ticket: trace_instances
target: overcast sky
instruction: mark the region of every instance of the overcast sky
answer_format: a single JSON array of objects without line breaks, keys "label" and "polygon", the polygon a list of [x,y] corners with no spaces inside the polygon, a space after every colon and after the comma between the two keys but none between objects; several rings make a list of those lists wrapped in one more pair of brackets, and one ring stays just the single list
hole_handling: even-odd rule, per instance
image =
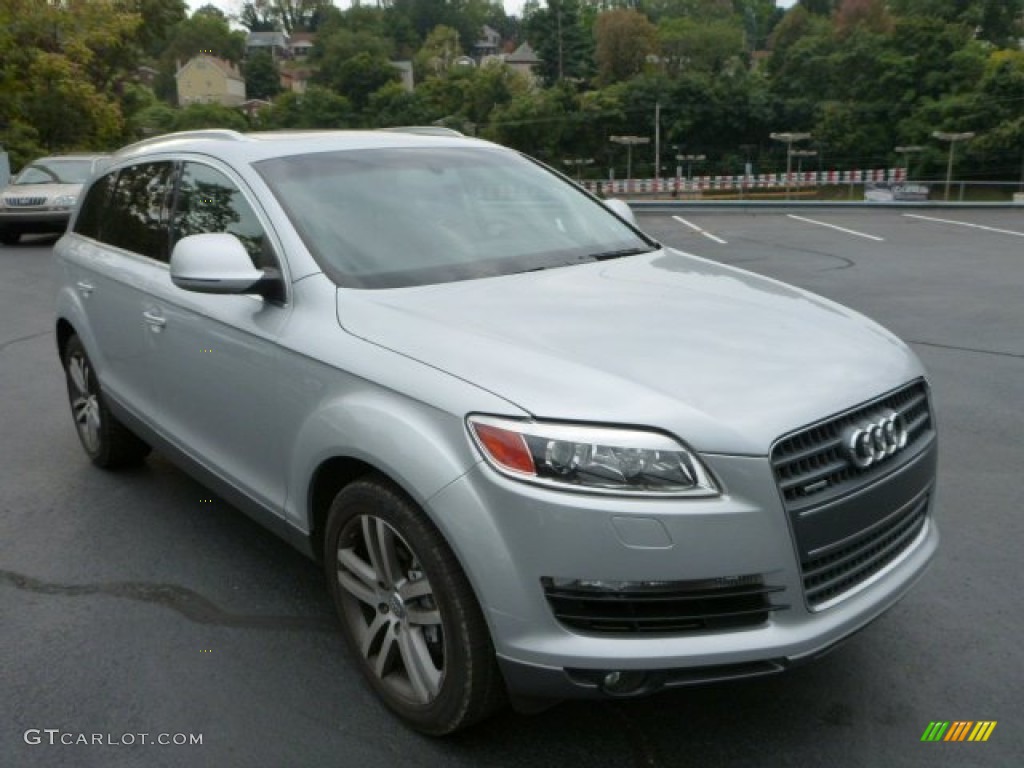
[{"label": "overcast sky", "polygon": [[[230,15],[238,13],[244,0],[188,0],[188,5],[193,10],[209,2],[223,10]],[[516,14],[520,12],[525,0],[502,0],[507,13]],[[787,8],[795,4],[796,0],[776,0],[776,6]],[[350,4],[350,0],[334,0],[334,4],[341,8],[347,8]],[[368,4],[372,4],[373,0],[368,0]]]}]

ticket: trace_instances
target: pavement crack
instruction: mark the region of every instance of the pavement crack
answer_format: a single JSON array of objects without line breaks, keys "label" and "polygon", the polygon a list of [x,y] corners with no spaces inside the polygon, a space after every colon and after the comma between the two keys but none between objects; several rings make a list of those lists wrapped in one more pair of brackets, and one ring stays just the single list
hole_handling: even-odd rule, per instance
[{"label": "pavement crack", "polygon": [[856,262],[850,258],[827,252],[814,249],[796,246],[788,243],[780,243],[739,236],[735,236],[731,239],[735,241],[742,241],[758,245],[768,245],[779,249],[818,256],[836,260],[841,263],[836,266],[831,266],[816,270],[817,272],[826,271],[836,271],[848,269],[856,266]]},{"label": "pavement crack", "polygon": [[958,351],[989,355],[1019,359],[1024,359],[1024,354],[995,350],[984,349],[964,346],[943,344],[932,342],[913,340],[909,340],[907,343],[915,345],[939,348]]},{"label": "pavement crack", "polygon": [[8,347],[14,344],[52,334],[52,331],[48,330],[24,336],[15,338],[4,342],[0,342],[0,353]]},{"label": "pavement crack", "polygon": [[196,592],[178,585],[141,582],[118,582],[76,585],[47,582],[7,570],[0,570],[0,582],[20,590],[37,594],[71,597],[100,595],[162,605],[175,611],[193,623],[234,628],[269,630],[296,630],[337,632],[337,624],[332,618],[317,616],[287,616],[235,614],[225,610]]}]

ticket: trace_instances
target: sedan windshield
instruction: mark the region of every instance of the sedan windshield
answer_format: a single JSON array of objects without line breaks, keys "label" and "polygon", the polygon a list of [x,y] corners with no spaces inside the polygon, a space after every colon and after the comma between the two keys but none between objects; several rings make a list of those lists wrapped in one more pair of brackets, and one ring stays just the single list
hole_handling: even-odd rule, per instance
[{"label": "sedan windshield", "polygon": [[23,169],[13,181],[14,185],[47,184],[82,184],[87,180],[92,169],[92,160],[45,160],[33,163]]},{"label": "sedan windshield", "polygon": [[360,288],[389,288],[448,282],[551,268],[651,251],[656,247],[579,189],[517,153],[492,148],[440,147],[335,151],[278,158],[257,163],[256,168],[273,191],[321,268],[339,285]]}]

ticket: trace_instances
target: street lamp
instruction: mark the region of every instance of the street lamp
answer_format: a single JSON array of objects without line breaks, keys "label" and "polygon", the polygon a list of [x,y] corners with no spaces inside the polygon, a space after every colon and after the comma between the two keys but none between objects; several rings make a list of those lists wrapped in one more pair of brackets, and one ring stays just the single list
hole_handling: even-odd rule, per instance
[{"label": "street lamp", "polygon": [[909,182],[911,177],[910,170],[910,164],[909,155],[913,153],[918,153],[923,151],[924,147],[917,145],[910,145],[906,146],[898,146],[893,149],[896,153],[904,155],[904,164],[906,175],[906,181]]},{"label": "street lamp", "polygon": [[803,186],[802,171],[802,159],[805,157],[814,157],[818,156],[818,152],[815,150],[789,150],[788,154],[792,157],[798,157],[798,186]]},{"label": "street lamp", "polygon": [[949,201],[950,184],[953,164],[955,143],[958,141],[972,139],[976,134],[973,132],[962,132],[954,133],[938,131],[933,131],[931,136],[940,140],[949,141],[950,145],[948,159],[947,172],[945,188],[945,201]]},{"label": "street lamp", "polygon": [[811,134],[804,132],[773,132],[769,134],[771,139],[786,143],[787,147],[786,195],[788,200],[790,192],[791,162],[792,148],[793,143],[811,138]]},{"label": "street lamp", "polygon": [[581,180],[582,167],[592,165],[595,159],[591,158],[567,158],[562,161],[567,166],[571,167],[575,166],[577,174],[577,181],[581,183],[582,179]]},{"label": "street lamp", "polygon": [[620,144],[627,146],[627,184],[632,179],[631,166],[631,156],[633,146],[638,145],[648,144],[650,141],[649,137],[643,137],[631,135],[625,135],[621,136],[609,136],[609,142]]}]

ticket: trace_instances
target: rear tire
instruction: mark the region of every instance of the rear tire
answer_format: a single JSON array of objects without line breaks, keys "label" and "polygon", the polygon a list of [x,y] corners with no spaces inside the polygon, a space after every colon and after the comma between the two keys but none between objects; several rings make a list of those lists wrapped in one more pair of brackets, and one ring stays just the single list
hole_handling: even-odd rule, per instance
[{"label": "rear tire", "polygon": [[416,731],[431,735],[446,735],[466,727],[492,714],[505,700],[504,686],[486,623],[469,582],[445,540],[410,499],[382,477],[355,480],[338,493],[330,507],[326,531],[324,564],[329,588],[343,626],[344,635],[368,683],[390,709]]},{"label": "rear tire", "polygon": [[119,422],[106,406],[100,386],[92,365],[78,336],[72,335],[65,346],[63,364],[65,369],[69,400],[77,432],[84,450],[94,464],[107,469],[113,469],[140,464],[150,452],[150,447]]}]

